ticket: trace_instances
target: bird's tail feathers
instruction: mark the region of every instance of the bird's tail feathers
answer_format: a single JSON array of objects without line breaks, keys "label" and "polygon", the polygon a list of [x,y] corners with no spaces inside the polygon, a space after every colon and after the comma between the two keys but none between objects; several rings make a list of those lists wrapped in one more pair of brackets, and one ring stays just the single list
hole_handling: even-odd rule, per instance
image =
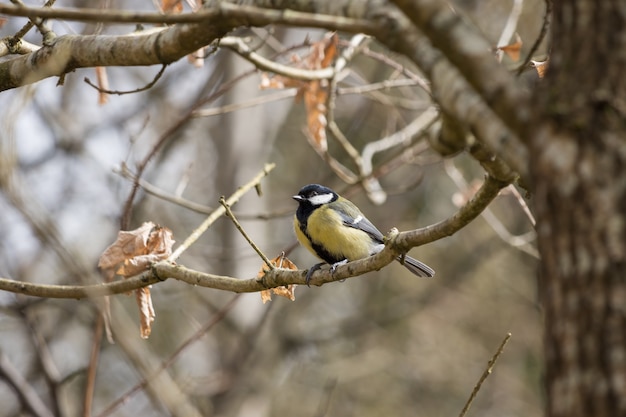
[{"label": "bird's tail feathers", "polygon": [[[435,275],[435,271],[427,265],[409,256],[405,256],[403,265],[411,272],[415,275],[422,277],[432,277]],[[398,257],[398,261],[402,262],[402,257]]]}]

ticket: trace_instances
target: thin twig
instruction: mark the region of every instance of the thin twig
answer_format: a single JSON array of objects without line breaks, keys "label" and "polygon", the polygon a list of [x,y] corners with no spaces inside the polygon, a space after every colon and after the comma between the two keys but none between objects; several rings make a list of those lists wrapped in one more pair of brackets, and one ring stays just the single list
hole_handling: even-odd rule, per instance
[{"label": "thin twig", "polygon": [[90,356],[89,360],[84,391],[83,408],[83,417],[90,417],[93,403],[96,383],[96,379],[98,367],[102,337],[104,333],[104,316],[100,313],[96,318],[93,335],[92,336]]},{"label": "thin twig", "polygon": [[550,17],[552,13],[552,0],[544,0],[546,7],[541,30],[539,35],[535,41],[522,64],[519,67],[516,74],[517,76],[521,75],[532,59],[533,55],[535,54],[548,32],[550,21]]},{"label": "thin twig", "polygon": [[[114,169],[113,172],[138,184],[148,194],[154,196],[160,199],[201,214],[209,215],[214,211],[214,207],[207,206],[179,196],[167,192],[143,179],[140,179],[123,164],[120,169]],[[281,217],[284,217],[293,213],[293,209],[284,209],[280,211],[266,213],[256,214],[236,213],[238,218],[244,220],[268,220]]]},{"label": "thin twig", "polygon": [[360,171],[361,158],[359,153],[345,136],[336,123],[334,114],[337,92],[338,75],[343,72],[348,63],[363,45],[366,45],[369,38],[362,34],[358,34],[352,37],[348,46],[336,61],[334,68],[334,73],[329,85],[328,91],[329,91],[327,103],[328,113],[327,111],[328,127],[336,139],[346,152],[353,160]]},{"label": "thin twig", "polygon": [[230,208],[230,205],[226,201],[224,197],[222,196],[219,201],[222,206],[224,207],[226,216],[231,219],[235,226],[252,247],[263,260],[270,269],[274,269],[275,268],[271,261],[267,257],[255,243],[245,231],[234,215]]},{"label": "thin twig", "polygon": [[507,334],[501,343],[496,352],[489,362],[487,367],[481,376],[474,388],[468,400],[463,408],[460,413],[459,417],[464,417],[471,405],[486,378],[490,375],[497,360],[503,351],[505,346],[511,337],[511,333],[507,333]]},{"label": "thin twig", "polygon": [[[193,231],[168,259],[168,261],[174,261],[188,248],[221,216],[225,213],[226,209],[222,206],[215,209],[200,226]],[[234,204],[248,191],[253,188],[266,176],[274,169],[275,165],[276,164],[270,163],[265,165],[264,169],[246,184],[238,188],[226,201],[230,205]]]},{"label": "thin twig", "polygon": [[246,44],[240,37],[225,37],[220,39],[220,46],[229,48],[247,60],[254,64],[257,69],[268,71],[287,77],[299,80],[309,81],[316,80],[329,79],[335,77],[335,69],[331,67],[317,69],[313,70],[301,68],[297,68],[280,64],[266,58],[255,52],[250,48]]},{"label": "thin twig", "polygon": [[293,88],[291,89],[283,90],[270,94],[264,94],[246,101],[237,103],[227,104],[219,107],[197,110],[193,112],[193,117],[206,117],[224,114],[272,102],[278,101],[283,99],[295,97],[297,93],[297,89]]},{"label": "thin twig", "polygon": [[514,195],[518,203],[521,207],[531,223],[533,227],[536,226],[536,221],[534,216],[530,210],[526,202],[516,187],[512,184],[508,187],[510,192]]},{"label": "thin twig", "polygon": [[[173,264],[168,261],[162,261],[153,265],[151,270],[125,280],[102,284],[81,286],[53,285],[36,284],[0,278],[0,290],[46,298],[76,298],[99,297],[126,292],[153,284],[166,279],[171,278],[204,287],[233,292],[254,292],[292,284],[305,285],[305,275],[303,271],[293,271],[278,268],[267,272],[262,283],[255,278],[243,279],[204,273]],[[343,280],[382,268],[396,259],[401,253],[405,253],[411,248],[438,240],[444,237],[452,235],[473,221],[497,196],[500,190],[509,184],[488,176],[481,187],[472,198],[451,217],[429,226],[401,233],[391,239],[389,244],[376,255],[340,266],[332,274],[329,269],[316,271],[312,277],[311,284],[316,285]]]},{"label": "thin twig", "polygon": [[[14,40],[17,41],[24,37],[32,28],[32,27],[37,25],[39,27],[42,23],[42,19],[37,17],[33,17],[35,18],[30,18],[29,22],[24,25],[13,37]],[[42,7],[49,8],[54,4],[56,0],[48,0]],[[10,0],[15,4],[21,7],[25,7],[22,1]]]},{"label": "thin twig", "polygon": [[243,6],[225,3],[219,3],[212,8],[204,8],[195,12],[176,14],[167,14],[114,9],[106,10],[90,8],[41,8],[19,7],[0,4],[0,14],[12,16],[37,17],[44,19],[61,19],[73,21],[91,21],[107,23],[150,23],[157,24],[206,23],[216,19],[233,18],[246,18],[249,24],[264,25],[272,23],[279,24],[287,24],[299,27],[313,27],[317,28],[338,27],[347,32],[360,33],[372,33],[376,28],[377,23],[373,20],[360,19],[294,11],[295,10],[273,10],[252,6]]},{"label": "thin twig", "polygon": [[153,79],[153,80],[144,86],[133,90],[124,91],[114,90],[110,90],[102,88],[96,85],[86,76],[83,81],[101,93],[119,95],[131,94],[140,92],[145,91],[153,87],[162,76],[167,66],[166,64],[163,64],[162,67]]}]

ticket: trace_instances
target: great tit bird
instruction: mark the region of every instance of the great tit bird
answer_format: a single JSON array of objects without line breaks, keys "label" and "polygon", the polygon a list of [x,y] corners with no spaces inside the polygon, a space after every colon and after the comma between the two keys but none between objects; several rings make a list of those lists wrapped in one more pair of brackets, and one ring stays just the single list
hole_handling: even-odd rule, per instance
[{"label": "great tit bird", "polygon": [[[383,235],[361,212],[355,204],[340,196],[332,190],[319,184],[310,184],[305,186],[292,198],[299,203],[294,219],[294,229],[299,242],[312,253],[327,263],[332,265],[332,271],[339,265],[373,255],[381,251],[384,247]],[[403,265],[415,275],[423,277],[433,277],[435,272],[432,268],[413,258],[405,256]],[[325,263],[319,263],[310,268],[307,274],[306,280],[307,286],[313,273]]]}]

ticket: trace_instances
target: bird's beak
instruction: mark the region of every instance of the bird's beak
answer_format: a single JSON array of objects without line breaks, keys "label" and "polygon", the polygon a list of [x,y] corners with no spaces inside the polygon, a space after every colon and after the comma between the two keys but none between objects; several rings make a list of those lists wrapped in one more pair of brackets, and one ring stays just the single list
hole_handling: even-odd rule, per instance
[{"label": "bird's beak", "polygon": [[299,195],[295,195],[291,197],[293,198],[293,199],[299,202],[305,200],[305,198]]}]

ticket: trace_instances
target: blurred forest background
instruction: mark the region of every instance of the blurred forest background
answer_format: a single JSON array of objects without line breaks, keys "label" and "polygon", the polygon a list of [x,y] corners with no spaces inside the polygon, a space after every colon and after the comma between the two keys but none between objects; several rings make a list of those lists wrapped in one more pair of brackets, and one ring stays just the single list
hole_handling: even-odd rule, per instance
[{"label": "blurred forest background", "polygon": [[[541,316],[536,297],[536,253],[533,228],[517,197],[509,191],[497,198],[486,213],[453,236],[410,251],[438,272],[434,279],[417,279],[396,264],[358,278],[317,287],[297,287],[295,302],[279,297],[264,306],[258,294],[236,295],[170,280],[151,287],[156,316],[150,339],[140,340],[135,297],[120,295],[111,298],[115,345],[97,337],[98,308],[89,300],[39,299],[0,291],[0,416],[34,415],[37,401],[54,415],[135,416],[193,415],[240,416],[457,416],[491,357],[508,331],[513,336],[472,406],[470,415],[533,416],[542,414]],[[297,245],[291,223],[296,204],[290,199],[305,183],[324,183],[353,200],[384,233],[393,226],[403,231],[432,224],[453,214],[485,175],[475,160],[465,154],[444,158],[428,146],[428,132],[409,138],[372,158],[387,199],[376,206],[359,185],[347,185],[307,141],[305,108],[292,89],[260,89],[263,74],[228,48],[217,48],[196,66],[184,59],[168,67],[155,85],[139,93],[109,96],[107,104],[98,104],[98,92],[84,82],[84,77],[96,82],[96,69],[81,69],[66,76],[62,88],[54,78],[0,94],[0,236],[0,276],[22,281],[55,284],[84,284],[103,280],[96,266],[103,250],[114,241],[132,184],[122,167],[132,173],[165,134],[169,139],[150,161],[141,179],[162,193],[212,208],[272,161],[277,166],[262,182],[263,195],[247,194],[233,210],[259,247],[272,258],[284,251],[303,270],[318,261]],[[419,77],[417,67],[371,40],[358,49],[338,84],[335,113],[337,125],[357,150],[402,129],[434,104],[412,75]],[[263,263],[227,218],[221,218],[177,262],[200,271],[245,278],[254,277]],[[294,54],[306,57],[313,43],[325,38],[325,30],[270,27],[239,30],[228,35],[244,37],[258,53],[289,65]],[[205,219],[205,215],[141,189],[133,208],[131,229],[149,220],[171,229],[179,244]],[[455,6],[478,26],[495,47],[517,1],[458,1]],[[543,1],[525,0],[514,30],[523,41],[522,56],[539,36],[545,7]],[[133,90],[154,80],[158,67],[106,68],[112,90]],[[134,26],[53,21],[56,34],[130,33]],[[93,400],[85,414],[85,393],[95,350],[99,351]],[[340,163],[352,167],[350,158],[329,132],[329,153]],[[0,30],[0,36],[12,36],[28,21],[23,18],[8,18]],[[153,11],[152,2],[119,0],[114,8]],[[168,409],[166,395],[179,395],[181,409]],[[161,391],[132,387],[159,379]],[[81,7],[84,2],[58,1],[58,6]],[[26,39],[39,44],[41,36],[33,29]],[[339,33],[341,52],[352,38]],[[16,388],[16,375],[28,394]],[[517,65],[507,55],[502,65]]]}]

